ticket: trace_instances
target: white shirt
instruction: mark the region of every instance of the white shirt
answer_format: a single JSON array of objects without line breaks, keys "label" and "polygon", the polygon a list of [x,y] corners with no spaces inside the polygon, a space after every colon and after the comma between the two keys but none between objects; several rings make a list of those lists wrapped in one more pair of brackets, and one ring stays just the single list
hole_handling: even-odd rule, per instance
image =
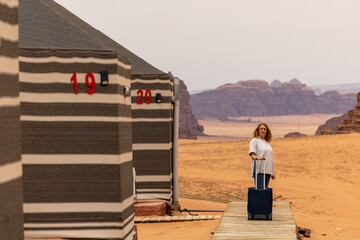
[{"label": "white shirt", "polygon": [[[274,175],[274,174],[273,151],[271,146],[266,140],[259,138],[254,138],[250,141],[249,148],[249,154],[253,152],[258,156],[261,157],[265,158],[265,161],[257,161],[256,164],[256,172],[259,173],[264,173],[264,162],[266,162],[265,165],[265,173],[268,174]],[[251,174],[253,175],[255,160],[251,160]]]}]

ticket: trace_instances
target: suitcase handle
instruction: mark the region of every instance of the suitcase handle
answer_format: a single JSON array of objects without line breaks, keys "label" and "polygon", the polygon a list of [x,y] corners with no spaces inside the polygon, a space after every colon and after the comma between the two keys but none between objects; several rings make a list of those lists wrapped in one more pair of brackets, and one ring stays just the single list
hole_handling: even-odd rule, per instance
[{"label": "suitcase handle", "polygon": [[[264,174],[263,183],[263,187],[264,191],[266,189],[265,182],[265,162],[264,163],[264,171],[263,176]],[[256,173],[255,176],[255,188],[257,191],[257,177],[258,173],[257,173],[255,168],[255,173]],[[261,160],[265,161],[265,159],[266,158],[261,158],[263,159],[256,159],[255,162],[256,160],[261,161]],[[256,161],[255,163],[255,167],[256,167]]]}]

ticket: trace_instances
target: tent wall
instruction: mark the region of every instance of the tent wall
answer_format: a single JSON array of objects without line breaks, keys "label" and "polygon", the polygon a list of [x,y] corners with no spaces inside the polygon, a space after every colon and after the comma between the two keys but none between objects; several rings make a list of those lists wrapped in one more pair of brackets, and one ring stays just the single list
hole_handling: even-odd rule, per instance
[{"label": "tent wall", "polygon": [[[134,165],[136,172],[136,191],[137,199],[160,199],[172,201],[172,153],[173,107],[171,100],[173,93],[173,82],[169,75],[163,74],[161,75],[132,75],[131,87],[132,89],[132,110],[133,132],[133,143]],[[156,93],[160,93],[162,97],[162,103],[156,103]],[[151,91],[151,102],[146,104],[146,100],[150,101],[149,95],[145,91]],[[137,101],[143,101],[142,105]],[[143,96],[140,100],[142,90]]]},{"label": "tent wall", "polygon": [[23,215],[22,178],[21,148],[20,119],[19,86],[18,38],[18,2],[13,0],[0,0],[0,101],[0,240],[14,240],[23,239]]},{"label": "tent wall", "polygon": [[[24,189],[24,199],[25,237],[34,238],[90,238],[113,239],[130,239],[134,236],[132,173],[133,163],[132,159],[131,98],[124,95],[124,87],[130,87],[130,74],[131,68],[129,62],[114,52],[34,49],[20,49],[20,88]],[[96,81],[95,91],[92,95],[86,91],[93,88],[88,87],[85,80],[88,73],[92,73]],[[100,71],[108,71],[109,86],[100,86]],[[75,94],[74,72],[76,74],[78,93]],[[89,76],[88,83],[93,82]]]},{"label": "tent wall", "polygon": [[[20,17],[20,48],[27,48],[73,49],[88,49],[107,50],[115,52],[127,58],[131,63],[131,72],[134,83],[132,86],[132,93],[135,93],[133,100],[137,101],[137,90],[142,89],[144,94],[146,90],[151,89],[153,100],[157,91],[166,91],[169,93],[172,84],[169,75],[151,65],[115,41],[83,21],[53,0],[22,0],[19,7]],[[171,142],[172,134],[171,103],[157,104],[153,103],[140,105],[132,104],[135,108],[133,112],[134,120],[134,145],[136,148],[134,158],[138,176],[137,183],[138,197],[143,198],[158,198],[170,200],[172,195],[171,188],[172,171]],[[169,97],[163,96],[165,100],[169,100]],[[158,108],[152,109],[156,104]]]}]

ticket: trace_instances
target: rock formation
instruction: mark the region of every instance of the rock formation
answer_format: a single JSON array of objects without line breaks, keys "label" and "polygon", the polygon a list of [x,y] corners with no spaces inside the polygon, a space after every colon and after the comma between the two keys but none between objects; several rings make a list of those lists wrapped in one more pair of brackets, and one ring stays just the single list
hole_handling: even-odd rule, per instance
[{"label": "rock formation", "polygon": [[296,132],[290,132],[292,133],[288,133],[283,137],[285,138],[294,137],[298,137],[307,136],[307,135],[302,133]]},{"label": "rock formation", "polygon": [[179,138],[184,139],[196,139],[198,135],[199,136],[204,135],[203,130],[203,126],[202,126],[198,124],[198,120],[194,117],[190,104],[190,96],[184,83],[184,81],[180,80],[180,107],[179,112],[180,110],[179,117]]},{"label": "rock formation", "polygon": [[357,95],[357,104],[355,107],[355,109],[353,109],[347,112],[348,116],[348,117],[344,119],[343,124],[338,127],[337,132],[339,134],[345,133],[360,132],[360,91]]},{"label": "rock formation", "polygon": [[345,118],[346,119],[348,117],[348,113],[346,113],[342,115],[337,117],[334,117],[328,120],[323,124],[319,126],[315,134],[316,135],[323,135],[336,134],[338,126],[342,124]]},{"label": "rock formation", "polygon": [[302,84],[298,79],[294,78],[293,79],[289,81],[289,83],[294,84]]},{"label": "rock formation", "polygon": [[270,86],[267,81],[257,80],[240,81],[234,84],[226,84],[215,89],[191,95],[191,106],[194,114],[197,119],[225,119],[230,117],[249,116],[264,116],[287,115],[302,115],[319,113],[328,114],[341,114],[351,109],[356,98],[356,94],[346,94],[342,95],[335,91],[328,91],[321,95],[316,95],[313,90],[300,82],[296,79],[292,79],[290,82],[282,83],[275,80]]},{"label": "rock formation", "polygon": [[272,81],[270,85],[270,86],[274,87],[278,86],[282,84],[279,80],[276,79]]}]

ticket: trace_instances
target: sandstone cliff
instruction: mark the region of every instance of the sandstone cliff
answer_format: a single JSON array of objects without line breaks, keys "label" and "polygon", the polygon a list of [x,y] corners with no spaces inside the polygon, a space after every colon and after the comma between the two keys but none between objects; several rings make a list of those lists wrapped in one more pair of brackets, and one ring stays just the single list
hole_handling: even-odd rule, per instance
[{"label": "sandstone cliff", "polygon": [[180,80],[180,107],[179,112],[180,110],[179,123],[179,138],[184,139],[196,139],[198,135],[199,136],[204,135],[203,130],[204,130],[202,126],[198,124],[198,120],[194,117],[190,104],[190,96],[184,83],[184,81]]},{"label": "sandstone cliff", "polygon": [[357,104],[355,107],[355,109],[351,109],[351,110],[347,112],[348,117],[344,119],[343,123],[340,126],[339,125],[336,133],[338,134],[345,133],[360,132],[360,91],[357,95]]},{"label": "sandstone cliff", "polygon": [[197,119],[216,119],[225,120],[229,117],[248,116],[263,116],[286,115],[302,115],[319,113],[334,114],[341,114],[351,109],[356,98],[356,94],[347,94],[341,95],[336,91],[328,91],[321,95],[316,95],[314,91],[296,79],[294,79],[289,82],[282,83],[277,80],[270,85],[266,81],[260,80],[256,80],[240,81],[234,84],[226,84],[215,89],[202,92],[191,96],[191,106],[194,114]]},{"label": "sandstone cliff", "polygon": [[342,115],[337,117],[332,118],[328,120],[322,125],[320,125],[315,134],[316,135],[323,135],[332,134],[336,134],[336,133],[338,126],[342,124],[344,120],[344,119],[348,117],[348,113],[346,113]]}]

